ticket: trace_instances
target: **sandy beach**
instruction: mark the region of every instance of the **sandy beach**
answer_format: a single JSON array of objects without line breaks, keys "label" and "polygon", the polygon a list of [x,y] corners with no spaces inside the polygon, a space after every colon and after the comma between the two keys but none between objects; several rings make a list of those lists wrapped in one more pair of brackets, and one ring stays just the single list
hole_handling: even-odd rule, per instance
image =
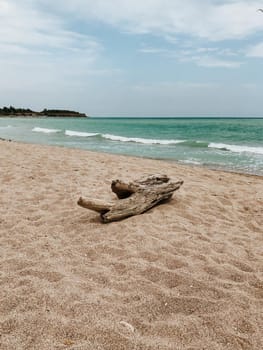
[{"label": "sandy beach", "polygon": [[[161,161],[98,153],[81,150],[0,141],[0,350],[48,350],[52,349],[91,350],[242,350],[263,350],[263,178],[187,166]],[[184,180],[184,184],[174,195],[171,201],[154,208],[145,214],[109,224],[102,224],[97,213],[81,208],[76,204],[79,196],[103,199],[112,201],[117,200],[110,189],[111,179],[133,180],[146,174],[165,173],[173,180]]]}]

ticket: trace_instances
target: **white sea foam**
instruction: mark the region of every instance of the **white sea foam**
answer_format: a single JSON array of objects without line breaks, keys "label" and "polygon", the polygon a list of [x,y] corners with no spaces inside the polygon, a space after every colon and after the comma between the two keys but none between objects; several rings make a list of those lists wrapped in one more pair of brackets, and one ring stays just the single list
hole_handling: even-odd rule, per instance
[{"label": "white sea foam", "polygon": [[183,160],[179,161],[182,163],[189,164],[197,165],[201,165],[202,163],[198,161],[189,159],[190,160]]},{"label": "white sea foam", "polygon": [[176,144],[181,143],[186,141],[183,140],[166,140],[154,139],[136,138],[127,137],[115,135],[107,134],[102,134],[102,137],[113,141],[128,142],[132,142],[144,144],[156,144],[165,145]]},{"label": "white sea foam", "polygon": [[65,135],[70,136],[85,137],[90,137],[99,135],[99,133],[91,133],[83,132],[68,130],[66,130],[65,133]]},{"label": "white sea foam", "polygon": [[11,125],[6,125],[8,126],[1,126],[0,129],[8,129],[12,127]]},{"label": "white sea foam", "polygon": [[240,153],[246,152],[258,154],[263,154],[263,147],[242,146],[240,145],[232,145],[220,143],[211,143],[207,146],[210,148],[213,148],[231,151],[231,152]]},{"label": "white sea foam", "polygon": [[56,129],[51,129],[36,127],[35,127],[31,130],[34,132],[49,133],[57,133],[61,131],[62,130]]},{"label": "white sea foam", "polygon": [[90,133],[86,132],[74,131],[70,130],[66,130],[64,135],[70,136],[85,137],[100,136],[105,139],[113,141],[126,142],[132,142],[144,144],[156,144],[165,145],[176,144],[181,143],[186,141],[182,140],[163,140],[155,139],[135,138],[122,136],[110,134]]}]

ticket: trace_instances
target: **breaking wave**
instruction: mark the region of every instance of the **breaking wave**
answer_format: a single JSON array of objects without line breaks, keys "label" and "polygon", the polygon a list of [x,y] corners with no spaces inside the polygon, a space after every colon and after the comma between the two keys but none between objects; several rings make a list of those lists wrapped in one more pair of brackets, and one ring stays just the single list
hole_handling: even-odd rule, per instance
[{"label": "breaking wave", "polygon": [[242,146],[240,145],[232,145],[220,143],[209,143],[208,146],[210,148],[220,149],[222,150],[229,151],[237,153],[250,152],[248,153],[262,154],[263,156],[263,147]]},{"label": "breaking wave", "polygon": [[156,144],[165,145],[176,144],[185,142],[185,140],[168,140],[154,139],[136,138],[127,137],[119,136],[108,134],[102,134],[102,137],[113,141],[128,142],[132,142],[144,144]]},{"label": "breaking wave", "polygon": [[70,136],[85,137],[90,137],[100,135],[99,133],[92,133],[82,132],[76,131],[66,130],[65,133],[66,136]]},{"label": "breaking wave", "polygon": [[94,133],[80,132],[76,131],[66,130],[64,135],[70,136],[85,137],[89,137],[100,136],[101,138],[113,141],[124,142],[132,142],[136,143],[154,145],[152,144],[169,145],[176,144],[185,142],[185,140],[168,140],[154,139],[138,138],[128,137],[116,135],[108,134]]},{"label": "breaking wave", "polygon": [[36,127],[35,127],[31,130],[34,132],[48,133],[57,133],[62,131],[58,129],[51,129]]},{"label": "breaking wave", "polygon": [[[153,139],[133,137],[129,137],[110,134],[96,133],[84,132],[69,130],[65,130],[65,136],[84,137],[95,137],[107,140],[119,142],[144,144],[145,145],[175,145],[179,144],[182,146],[193,148],[205,148],[216,149],[238,153],[243,153],[247,152],[257,154],[263,154],[263,147],[250,146],[234,145],[226,144],[222,143],[218,143],[194,140],[187,140],[165,139]],[[58,132],[61,130],[37,128],[34,128],[33,131],[44,132]]]}]

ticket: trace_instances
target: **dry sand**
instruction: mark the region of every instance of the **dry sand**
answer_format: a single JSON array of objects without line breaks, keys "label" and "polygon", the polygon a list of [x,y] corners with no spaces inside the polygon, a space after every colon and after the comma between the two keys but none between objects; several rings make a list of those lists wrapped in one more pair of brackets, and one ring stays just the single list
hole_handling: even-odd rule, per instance
[{"label": "dry sand", "polygon": [[[233,174],[159,161],[96,153],[85,151],[0,141],[0,350],[36,349],[41,350],[59,349],[84,350],[176,350],[263,349],[263,177]],[[131,180],[150,173],[166,173],[174,180],[183,179],[185,183],[170,202],[155,208],[144,214],[111,224],[101,224],[97,213],[76,206],[79,195],[114,200],[114,195],[110,190],[111,179]]]}]

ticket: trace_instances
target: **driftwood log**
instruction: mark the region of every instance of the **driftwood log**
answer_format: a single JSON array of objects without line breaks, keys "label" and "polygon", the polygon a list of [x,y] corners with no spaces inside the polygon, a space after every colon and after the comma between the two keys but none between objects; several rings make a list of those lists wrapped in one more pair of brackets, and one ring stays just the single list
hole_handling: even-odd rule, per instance
[{"label": "driftwood log", "polygon": [[152,175],[129,183],[123,182],[119,180],[112,181],[111,187],[112,191],[116,194],[119,200],[113,203],[107,203],[99,200],[79,198],[78,203],[80,206],[100,213],[101,218],[104,223],[120,220],[131,216],[140,214],[148,210],[159,203],[170,199],[175,191],[179,189],[184,181],[170,182],[170,179],[165,175]]}]

